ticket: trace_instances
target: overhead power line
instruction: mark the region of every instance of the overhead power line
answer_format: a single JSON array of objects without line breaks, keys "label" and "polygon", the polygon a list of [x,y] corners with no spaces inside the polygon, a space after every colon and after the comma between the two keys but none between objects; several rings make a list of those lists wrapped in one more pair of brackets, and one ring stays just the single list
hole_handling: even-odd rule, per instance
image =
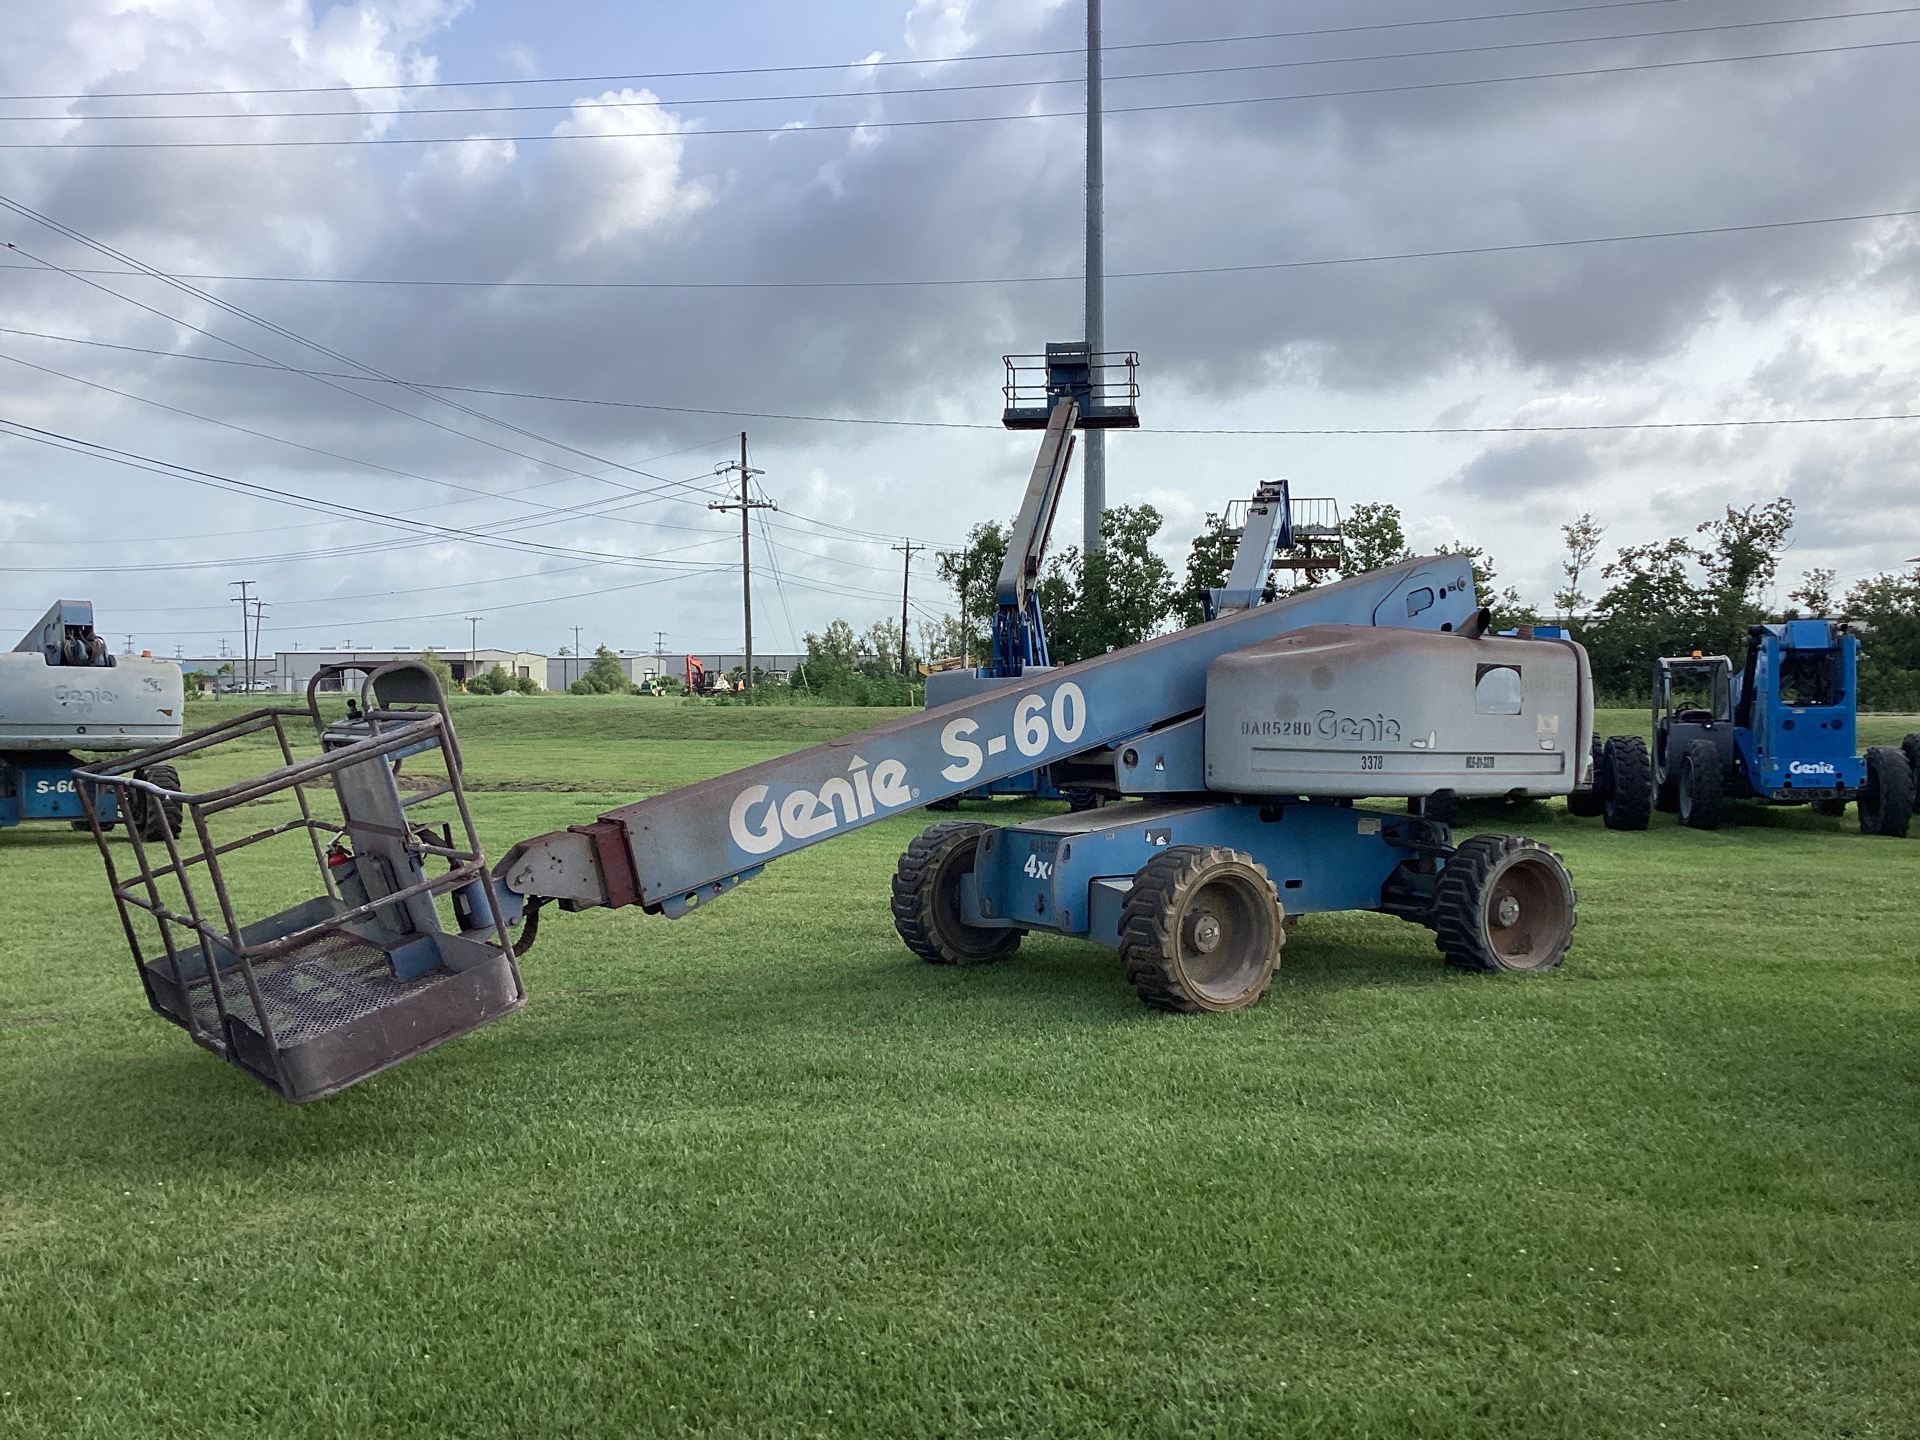
[{"label": "overhead power line", "polygon": [[[962,277],[894,278],[847,280],[681,281],[575,281],[261,275],[202,272],[170,272],[180,279],[227,282],[437,288],[487,288],[566,291],[821,290],[968,287],[1082,283],[1079,273]],[[1109,271],[1106,279],[1136,280],[1238,274],[1499,254],[1803,228],[1917,217],[1920,209],[1898,209],[1842,215],[1395,252],[1238,263]],[[40,332],[0,327],[2,333],[160,355],[176,354]],[[148,272],[130,269],[60,267],[59,273],[78,276],[144,277]],[[263,365],[211,356],[180,356],[211,363],[262,368],[290,368],[276,361]],[[0,264],[0,269],[39,270],[46,266]]]},{"label": "overhead power line", "polygon": [[[646,492],[607,478],[606,474],[578,470],[459,430],[346,387],[319,372],[311,372],[323,385],[363,402],[552,469],[559,469],[601,483],[641,500],[655,495],[696,504],[707,498],[703,490],[688,482],[672,481],[492,415],[395,376],[313,340],[125,254],[53,218],[0,193],[1,206],[220,310],[363,373],[339,377],[360,382],[391,384],[490,425],[587,459],[608,469],[624,470],[657,483]],[[82,283],[291,374],[309,373],[89,280]],[[660,487],[677,487],[692,495],[663,492]],[[890,537],[875,536],[873,540],[891,543]],[[61,268],[43,260],[50,269]]]},{"label": "overhead power line", "polygon": [[[328,501],[114,447],[0,416],[0,432],[43,444],[206,487],[255,496],[275,503],[368,522],[444,539],[633,567],[656,567],[673,563],[659,559],[577,549],[521,539],[507,539],[472,530],[413,520],[336,501]],[[71,572],[73,566],[55,567],[7,567],[14,572],[43,573]]]},{"label": "overhead power line", "polygon": [[[713,128],[702,127],[639,131],[584,131],[452,136],[361,136],[338,138],[282,138],[249,140],[3,141],[0,150],[86,150],[323,148],[490,144],[628,139],[677,139],[756,135],[797,135],[1084,118],[1084,111],[1075,109],[1008,114]],[[1920,45],[1920,37],[1729,56],[1717,56],[1545,72],[1216,99],[1106,107],[1107,115],[1192,111],[1337,98],[1443,91],[1489,86],[1667,71],[1767,60],[1896,49]]]},{"label": "overhead power line", "polygon": [[[791,65],[542,77],[500,77],[478,80],[346,85],[43,93],[0,96],[0,101],[12,102],[124,98],[180,98],[212,96],[367,93],[564,84],[606,84],[653,80],[806,73],[914,66],[918,67],[1081,55],[1077,47],[968,54],[935,57],[840,61]],[[1167,49],[1370,32],[1667,6],[1684,0],[1610,0],[1606,2],[1298,30],[1107,44],[1107,52]]]},{"label": "overhead power line", "polygon": [[[1489,54],[1659,38],[1692,36],[1914,14],[1920,6],[1906,6],[1585,36],[1560,37],[1459,46],[1106,74],[1108,83],[1262,73],[1283,70]],[[402,116],[517,114],[591,112],[631,108],[633,100],[580,99],[552,102],[427,107],[403,106],[382,109],[169,111],[0,116],[0,123],[152,122],[165,121],[366,118]],[[650,103],[673,109],[728,105],[971,93],[1085,84],[1084,76],[1071,74],[1018,80],[773,94],[655,97]]]}]

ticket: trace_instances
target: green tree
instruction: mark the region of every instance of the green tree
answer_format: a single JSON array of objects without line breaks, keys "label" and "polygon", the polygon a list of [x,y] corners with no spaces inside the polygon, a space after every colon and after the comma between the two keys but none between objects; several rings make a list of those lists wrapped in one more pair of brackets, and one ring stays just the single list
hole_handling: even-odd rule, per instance
[{"label": "green tree", "polygon": [[850,671],[858,668],[862,657],[860,640],[849,623],[841,618],[830,622],[823,634],[807,633],[804,638],[807,651],[807,664],[825,669],[836,668]]},{"label": "green tree", "polygon": [[974,662],[986,653],[996,607],[996,583],[1006,555],[1009,534],[997,521],[977,523],[969,533],[965,546],[961,550],[940,552],[936,564],[941,579],[954,588],[958,601],[964,656]]},{"label": "green tree", "polygon": [[1513,586],[1497,587],[1493,558],[1483,548],[1457,542],[1440,548],[1438,553],[1458,555],[1468,559],[1475,588],[1477,603],[1491,612],[1493,631],[1543,623],[1537,609],[1523,599]]},{"label": "green tree", "polygon": [[1184,585],[1182,591],[1182,623],[1189,627],[1205,621],[1205,592],[1224,586],[1229,575],[1237,552],[1239,533],[1228,525],[1225,515],[1208,512],[1202,530],[1190,544]]},{"label": "green tree", "polygon": [[1846,593],[1844,614],[1863,630],[1859,680],[1860,699],[1873,708],[1907,710],[1920,709],[1920,567],[1905,573],[1884,573],[1858,582]]},{"label": "green tree", "polygon": [[577,695],[598,694],[632,694],[633,687],[621,666],[618,656],[604,645],[596,647],[594,658],[585,673],[569,687],[569,692]]},{"label": "green tree", "polygon": [[1371,572],[1411,558],[1412,553],[1407,545],[1400,513],[1395,506],[1381,501],[1356,504],[1341,523],[1343,548],[1342,574],[1350,576]]},{"label": "green tree", "polygon": [[433,648],[428,648],[419,655],[419,662],[434,675],[444,693],[451,693],[457,689],[450,666]]},{"label": "green tree", "polygon": [[1158,633],[1182,608],[1170,567],[1150,546],[1164,522],[1154,506],[1120,506],[1105,512],[1101,528],[1106,547],[1099,554],[1084,558],[1075,546],[1050,563],[1039,587],[1040,607],[1047,629],[1050,656],[1056,664],[1068,663],[1136,643]]},{"label": "green tree", "polygon": [[1582,577],[1593,567],[1604,539],[1605,529],[1590,512],[1584,512],[1560,527],[1566,555],[1560,566],[1566,585],[1554,594],[1553,603],[1564,623],[1569,623],[1586,609],[1590,598],[1581,591]]},{"label": "green tree", "polygon": [[1834,610],[1833,586],[1838,573],[1830,568],[1815,567],[1803,572],[1801,583],[1797,588],[1789,592],[1788,599],[1800,608],[1808,618],[1822,618],[1830,616]]},{"label": "green tree", "polygon": [[904,674],[912,675],[917,672],[919,657],[910,638],[906,647],[906,667],[903,672],[901,661],[901,634],[899,622],[889,619],[874,622],[861,637],[859,666],[863,673],[875,679]]},{"label": "green tree", "polygon": [[1693,648],[1708,616],[1708,600],[1691,573],[1699,558],[1688,541],[1677,537],[1624,548],[1601,571],[1602,579],[1611,583],[1595,603],[1589,623],[1577,632],[1589,651],[1598,691],[1612,698],[1644,699],[1650,690],[1652,661],[1659,656],[1685,653]]},{"label": "green tree", "polygon": [[1794,502],[1784,497],[1765,503],[1738,508],[1726,506],[1724,517],[1700,523],[1695,533],[1711,536],[1711,545],[1699,556],[1720,606],[1729,612],[1756,609],[1774,580],[1793,524]]},{"label": "green tree", "polygon": [[918,626],[920,650],[930,665],[947,659],[962,658],[966,655],[966,639],[959,617],[952,615],[943,615],[932,621],[921,621]]}]

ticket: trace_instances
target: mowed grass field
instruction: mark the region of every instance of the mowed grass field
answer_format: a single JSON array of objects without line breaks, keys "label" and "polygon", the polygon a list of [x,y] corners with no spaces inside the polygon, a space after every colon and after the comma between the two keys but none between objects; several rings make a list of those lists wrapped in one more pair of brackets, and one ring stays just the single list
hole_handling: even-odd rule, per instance
[{"label": "mowed grass field", "polygon": [[[88,836],[40,827],[0,833],[0,1435],[688,1435],[1899,1436],[1920,1429],[1920,843],[1861,838],[1853,821],[1757,810],[1720,832],[1616,835],[1550,804],[1479,823],[1535,833],[1566,855],[1580,891],[1580,930],[1565,967],[1547,977],[1477,977],[1445,971],[1426,931],[1380,916],[1309,916],[1292,935],[1269,1000],[1245,1014],[1186,1019],[1146,1011],[1105,950],[1037,937],[1004,966],[952,971],[912,961],[891,931],[886,892],[895,857],[927,818],[908,814],[810,850],[680,923],[629,913],[547,914],[523,1013],[311,1108],[290,1108],[147,1012]],[[459,704],[472,797],[488,849],[871,722],[875,712],[764,710],[559,698]],[[1912,721],[1872,719],[1862,743],[1896,740]],[[1644,729],[1644,715],[1617,713],[1602,733]]]}]

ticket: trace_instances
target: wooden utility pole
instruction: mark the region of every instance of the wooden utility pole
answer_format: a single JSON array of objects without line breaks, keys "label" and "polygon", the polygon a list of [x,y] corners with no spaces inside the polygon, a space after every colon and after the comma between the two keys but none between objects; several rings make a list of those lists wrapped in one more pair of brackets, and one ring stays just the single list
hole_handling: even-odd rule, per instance
[{"label": "wooden utility pole", "polygon": [[916,544],[909,539],[900,544],[890,547],[894,552],[903,553],[903,576],[900,651],[900,667],[902,675],[911,680],[908,664],[908,619],[910,572],[911,561],[914,554],[927,548],[924,544]]},{"label": "wooden utility pole", "polygon": [[744,430],[740,435],[740,456],[737,467],[730,464],[721,468],[723,473],[731,473],[737,469],[740,481],[739,499],[710,502],[710,510],[740,510],[741,524],[745,674],[744,684],[747,697],[751,700],[754,683],[750,565],[750,512],[759,509],[778,509],[771,500],[754,500],[751,495],[751,479],[765,472],[750,468],[748,461],[748,435]]},{"label": "wooden utility pole", "polygon": [[252,690],[252,643],[251,639],[253,626],[251,586],[256,583],[250,580],[230,582],[230,588],[239,588],[237,599],[242,611],[242,665],[239,677],[244,693],[250,694]]}]

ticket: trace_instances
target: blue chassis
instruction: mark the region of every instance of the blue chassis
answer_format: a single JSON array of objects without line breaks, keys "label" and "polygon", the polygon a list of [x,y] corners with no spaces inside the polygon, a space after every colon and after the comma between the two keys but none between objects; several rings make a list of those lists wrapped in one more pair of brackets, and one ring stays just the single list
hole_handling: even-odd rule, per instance
[{"label": "blue chassis", "polygon": [[[53,751],[0,752],[0,829],[11,828],[27,821],[56,821],[85,822],[86,816],[72,773],[82,762],[70,753]],[[119,817],[112,796],[102,796],[105,806],[100,817],[103,823],[115,823]]]},{"label": "blue chassis", "polygon": [[994,829],[981,837],[973,874],[962,882],[961,909],[964,921],[980,927],[1047,930],[1117,948],[1123,902],[1137,872],[1161,850],[1172,845],[1220,846],[1242,852],[1266,868],[1287,914],[1356,910],[1391,910],[1395,880],[1427,891],[1450,849],[1450,832],[1438,822],[1322,801],[1225,804],[1209,802],[1132,804]]}]

